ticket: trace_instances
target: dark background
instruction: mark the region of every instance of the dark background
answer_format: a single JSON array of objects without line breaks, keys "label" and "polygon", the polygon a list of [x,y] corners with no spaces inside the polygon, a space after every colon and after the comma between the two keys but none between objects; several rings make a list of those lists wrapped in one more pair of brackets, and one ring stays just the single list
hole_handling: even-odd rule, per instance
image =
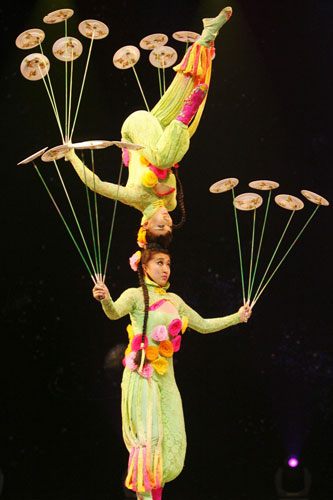
[{"label": "dark background", "polygon": [[[1,6],[2,61],[1,76],[2,118],[1,134],[2,234],[1,368],[2,382],[0,467],[4,475],[4,500],[102,500],[124,498],[122,483],[127,457],[121,436],[120,407],[120,368],[116,362],[119,344],[126,344],[126,319],[111,324],[91,297],[92,283],[31,165],[17,168],[17,162],[41,148],[60,144],[59,133],[42,83],[25,81],[18,70],[25,53],[14,46],[15,37],[26,28],[39,27],[46,31],[44,50],[51,60],[51,75],[58,96],[63,90],[63,66],[50,55],[53,42],[63,34],[63,25],[43,25],[42,16],[59,7],[73,7],[76,13],[69,21],[69,33],[81,39],[86,54],[90,43],[75,31],[81,19],[101,19],[111,27],[108,39],[96,41],[74,139],[119,139],[122,120],[143,105],[132,71],[118,71],[112,64],[113,53],[124,44],[137,44],[146,34],[187,29],[201,32],[201,18],[216,15],[225,4],[215,1],[174,1],[24,2],[13,1]],[[249,323],[206,338],[189,330],[175,360],[177,380],[183,399],[188,441],[186,464],[181,476],[166,487],[165,498],[183,499],[268,500],[275,498],[274,474],[290,453],[296,453],[312,474],[311,500],[330,500],[333,494],[332,449],[333,406],[332,401],[333,369],[332,336],[331,207],[320,210],[258,303]],[[333,4],[331,0],[302,1],[232,1],[233,16],[218,36],[210,93],[203,119],[179,170],[185,191],[188,222],[173,240],[172,288],[205,317],[234,313],[241,303],[241,288],[231,195],[211,195],[207,188],[218,179],[234,176],[241,180],[237,193],[248,191],[247,182],[258,178],[280,181],[280,192],[298,195],[301,188],[318,192],[332,201],[331,131],[332,117],[332,28]],[[135,286],[135,277],[128,267],[128,257],[135,249],[135,235],[140,217],[132,208],[118,207],[107,280],[114,297],[129,286]],[[288,213],[274,205],[271,209],[261,263],[263,268],[286,222]],[[147,52],[143,52],[136,67],[150,105],[158,99],[157,73],[147,64]],[[95,153],[95,161],[101,178],[117,181],[120,152],[109,149]],[[59,161],[82,221],[87,220],[83,187],[69,167]],[[113,207],[111,200],[100,200],[102,240],[107,238]],[[285,249],[315,206],[306,201],[304,210],[295,215]],[[52,165],[37,162],[49,183],[65,207]],[[240,218],[244,253],[250,246],[251,216],[241,213]],[[77,94],[85,56],[77,64],[75,90]],[[176,41],[169,42],[179,53],[184,48]]]}]

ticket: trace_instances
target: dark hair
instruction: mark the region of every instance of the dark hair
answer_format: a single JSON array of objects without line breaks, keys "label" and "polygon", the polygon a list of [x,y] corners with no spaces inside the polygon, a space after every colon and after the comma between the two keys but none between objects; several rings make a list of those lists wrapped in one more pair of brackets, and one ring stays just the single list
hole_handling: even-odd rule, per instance
[{"label": "dark hair", "polygon": [[156,244],[160,246],[160,247],[164,249],[168,248],[172,240],[172,231],[170,231],[163,235],[159,235],[157,236],[147,229],[146,232],[146,239],[147,245],[151,245]]},{"label": "dark hair", "polygon": [[174,169],[175,177],[176,177],[177,193],[176,198],[177,196],[177,203],[180,209],[181,214],[181,218],[179,222],[178,223],[173,225],[173,229],[177,229],[181,228],[184,224],[186,220],[186,213],[184,199],[184,194],[182,184],[180,180],[178,172],[178,168]]},{"label": "dark hair", "polygon": [[[147,332],[147,325],[149,313],[149,295],[147,286],[144,279],[144,272],[142,264],[147,264],[154,254],[158,253],[162,253],[170,256],[169,250],[155,243],[149,243],[146,248],[142,250],[141,254],[141,258],[140,262],[138,266],[138,275],[139,283],[142,289],[143,294],[144,306],[144,317],[143,321],[141,343],[144,343]],[[135,357],[135,363],[139,366],[141,362],[142,356],[142,350],[140,349],[137,353]]]}]

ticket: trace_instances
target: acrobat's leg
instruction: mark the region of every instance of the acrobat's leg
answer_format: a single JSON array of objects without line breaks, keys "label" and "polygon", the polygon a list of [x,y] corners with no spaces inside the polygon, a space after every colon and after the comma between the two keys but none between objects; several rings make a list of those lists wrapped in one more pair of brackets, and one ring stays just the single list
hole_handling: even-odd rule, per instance
[{"label": "acrobat's leg", "polygon": [[[173,68],[177,73],[173,80],[162,97],[150,112],[158,119],[162,126],[166,126],[179,115],[186,100],[197,86],[204,83],[209,86],[211,74],[212,59],[214,55],[214,41],[221,28],[230,18],[232,14],[232,7],[226,7],[214,18],[207,18],[203,19],[204,28],[200,38],[189,48],[181,62]],[[194,134],[199,123],[204,107],[205,99],[200,107],[198,112],[189,128],[190,137]]]}]

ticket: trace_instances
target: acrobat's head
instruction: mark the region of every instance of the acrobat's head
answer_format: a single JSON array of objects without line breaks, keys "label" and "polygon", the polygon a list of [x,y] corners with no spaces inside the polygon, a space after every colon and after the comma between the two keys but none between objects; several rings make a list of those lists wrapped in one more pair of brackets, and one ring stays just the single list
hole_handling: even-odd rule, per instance
[{"label": "acrobat's head", "polygon": [[154,206],[150,206],[149,210],[145,210],[144,214],[141,221],[141,226],[138,233],[137,240],[138,244],[141,248],[145,248],[148,243],[157,243],[163,247],[168,247],[172,239],[173,221],[168,211],[163,204],[156,205]]}]

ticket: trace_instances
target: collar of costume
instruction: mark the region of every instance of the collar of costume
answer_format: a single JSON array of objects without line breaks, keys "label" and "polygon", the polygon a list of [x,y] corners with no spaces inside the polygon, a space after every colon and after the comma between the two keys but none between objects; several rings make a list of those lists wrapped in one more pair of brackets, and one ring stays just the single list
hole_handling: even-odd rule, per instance
[{"label": "collar of costume", "polygon": [[165,294],[169,288],[170,287],[170,283],[169,282],[163,287],[162,287],[156,283],[147,276],[146,277],[145,275],[144,280],[148,288],[153,289],[154,292],[161,294]]},{"label": "collar of costume", "polygon": [[143,212],[143,216],[141,220],[141,225],[143,225],[146,221],[152,217],[157,210],[165,206],[163,200],[157,200],[147,206]]}]

